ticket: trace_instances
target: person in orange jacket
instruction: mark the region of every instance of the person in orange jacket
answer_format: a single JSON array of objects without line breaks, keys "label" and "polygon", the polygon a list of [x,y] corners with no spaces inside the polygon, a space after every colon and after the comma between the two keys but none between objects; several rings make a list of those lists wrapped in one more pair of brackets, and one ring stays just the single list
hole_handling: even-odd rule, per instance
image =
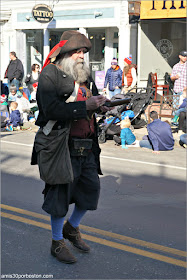
[{"label": "person in orange jacket", "polygon": [[131,91],[132,92],[136,92],[136,67],[133,63],[132,65],[132,55],[130,54],[128,58],[127,56],[124,60],[124,67],[122,77],[122,81],[123,93],[125,93],[126,94],[130,89]]}]

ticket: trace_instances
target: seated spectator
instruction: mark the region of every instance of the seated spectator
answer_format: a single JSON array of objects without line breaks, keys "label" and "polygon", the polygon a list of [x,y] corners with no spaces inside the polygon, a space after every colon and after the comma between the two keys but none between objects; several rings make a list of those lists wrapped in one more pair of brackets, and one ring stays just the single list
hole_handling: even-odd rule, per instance
[{"label": "seated spectator", "polygon": [[11,101],[10,107],[11,111],[9,120],[7,124],[6,130],[11,131],[15,128],[18,130],[20,129],[21,122],[21,118],[20,111],[18,109],[18,103],[14,101],[12,103]]},{"label": "seated spectator", "polygon": [[8,96],[8,101],[10,105],[10,102],[18,100],[17,99],[17,87],[15,85],[11,85],[10,88],[10,92]]},{"label": "seated spectator", "polygon": [[24,93],[22,87],[18,88],[21,90],[17,91],[16,86],[12,85],[10,87],[10,91],[8,99],[9,106],[10,112],[11,114],[11,110],[10,103],[14,101],[18,103],[18,110],[20,111],[21,115],[21,116],[24,120],[24,122],[26,122],[28,121],[27,116],[28,118],[28,114],[30,111],[30,103],[27,97]]},{"label": "seated spectator", "polygon": [[122,148],[126,149],[129,148],[125,145],[132,145],[136,143],[136,138],[134,134],[132,132],[130,128],[131,124],[131,123],[128,117],[123,120],[122,120],[120,124],[121,130],[120,136],[121,140]]},{"label": "seated spectator", "polygon": [[179,144],[183,147],[187,148],[187,132],[186,134],[182,134],[180,137],[180,139]]},{"label": "seated spectator", "polygon": [[17,98],[16,102],[18,103],[18,110],[20,111],[21,115],[22,118],[24,123],[28,121],[28,115],[30,111],[30,103],[27,98],[24,97],[21,91],[20,90],[17,94]]},{"label": "seated spectator", "polygon": [[149,124],[147,126],[148,136],[144,136],[142,140],[139,143],[140,147],[149,148],[149,149],[153,149],[153,153],[159,154],[159,151],[165,151],[172,150],[174,147],[174,140],[171,129],[170,125],[166,122],[161,121],[158,117],[158,113],[156,111],[152,111],[151,113],[150,111],[150,117],[153,121]]}]

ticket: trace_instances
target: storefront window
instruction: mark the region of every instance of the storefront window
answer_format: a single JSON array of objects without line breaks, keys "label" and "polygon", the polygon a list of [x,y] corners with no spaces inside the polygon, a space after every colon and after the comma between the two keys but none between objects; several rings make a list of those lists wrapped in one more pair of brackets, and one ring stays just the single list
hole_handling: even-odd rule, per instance
[{"label": "storefront window", "polygon": [[101,31],[100,32],[94,31],[96,32],[89,32],[88,35],[90,40],[92,44],[92,47],[90,51],[89,52],[89,56],[90,62],[100,62],[104,59],[104,55],[105,39],[105,33]]},{"label": "storefront window", "polygon": [[105,38],[105,32],[102,30],[92,30],[88,31],[88,36],[92,44],[92,47],[90,51],[89,52],[89,60],[90,64],[91,74],[94,80],[95,80],[95,73],[99,71],[104,71],[104,56]]},{"label": "storefront window", "polygon": [[150,20],[142,21],[142,29],[145,34],[160,53],[171,67],[178,62],[179,59],[178,56],[181,50],[185,50],[186,48],[186,21],[183,19],[174,19],[172,20]]},{"label": "storefront window", "polygon": [[27,66],[27,73],[31,71],[31,68],[32,64],[39,64],[41,69],[42,65],[43,59],[43,30],[27,30],[25,31],[26,35],[26,48]]}]

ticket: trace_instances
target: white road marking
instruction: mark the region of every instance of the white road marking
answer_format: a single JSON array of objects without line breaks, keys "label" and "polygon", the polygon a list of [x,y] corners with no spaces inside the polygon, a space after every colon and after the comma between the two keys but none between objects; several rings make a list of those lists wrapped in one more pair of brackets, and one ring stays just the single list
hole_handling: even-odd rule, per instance
[{"label": "white road marking", "polygon": [[18,145],[32,147],[33,145],[34,144],[29,144],[19,143],[15,142],[7,141],[2,140],[1,143],[5,143],[10,144]]},{"label": "white road marking", "polygon": [[162,164],[157,163],[147,162],[135,160],[120,158],[105,156],[101,156],[101,158],[104,158],[113,160],[124,161],[136,163],[143,164],[151,165],[156,166],[171,168],[183,170],[186,170],[186,168],[182,167],[175,166]]},{"label": "white road marking", "polygon": [[[128,159],[112,157],[108,156],[101,156],[101,158],[114,160],[130,162],[142,164],[157,166],[176,169],[182,170],[186,170],[186,168],[177,166],[168,165],[156,163],[148,162],[141,161]],[[34,145],[32,144],[26,144],[14,142],[1,140],[3,141],[0,142],[3,143],[11,144],[24,146],[31,147]]]}]

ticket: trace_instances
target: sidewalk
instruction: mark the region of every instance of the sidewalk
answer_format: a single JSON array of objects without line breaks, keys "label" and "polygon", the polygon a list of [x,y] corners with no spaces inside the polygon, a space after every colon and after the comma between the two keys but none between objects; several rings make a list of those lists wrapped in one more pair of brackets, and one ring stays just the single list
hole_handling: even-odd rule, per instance
[{"label": "sidewalk", "polygon": [[[134,133],[137,139],[137,140],[141,140],[144,135],[147,135],[147,129],[148,128],[144,127],[139,129],[134,129],[133,133]],[[37,132],[39,127],[34,124],[35,123],[28,122],[24,124],[24,128],[35,133]],[[179,143],[179,138],[178,133],[173,133],[173,135],[175,142],[175,146],[180,146]],[[170,123],[170,119],[161,119],[164,120],[168,120]],[[178,127],[172,126],[172,130],[173,129]]]}]

